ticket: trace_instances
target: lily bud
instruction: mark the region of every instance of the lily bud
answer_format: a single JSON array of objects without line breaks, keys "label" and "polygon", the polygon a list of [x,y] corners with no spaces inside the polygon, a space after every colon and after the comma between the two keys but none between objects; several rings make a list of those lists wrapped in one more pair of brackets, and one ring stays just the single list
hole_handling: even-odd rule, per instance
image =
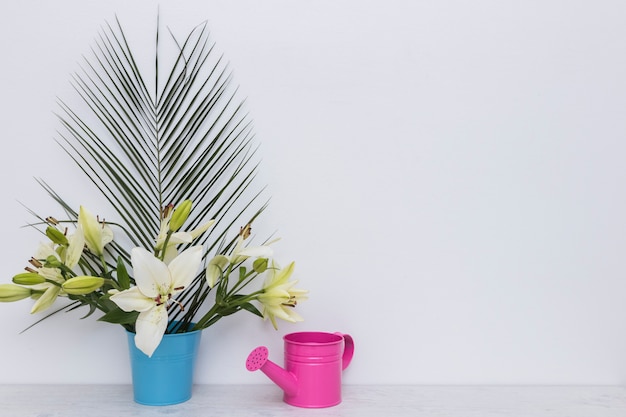
[{"label": "lily bud", "polygon": [[96,290],[101,287],[104,283],[104,279],[100,277],[86,276],[78,276],[65,281],[62,285],[63,290],[67,293],[73,295],[85,295],[90,293]]},{"label": "lily bud", "polygon": [[30,272],[24,272],[26,273],[21,273],[14,276],[12,280],[14,284],[25,285],[32,285],[41,284],[47,281],[45,279],[41,274]]},{"label": "lily bud", "polygon": [[22,299],[27,298],[31,295],[31,290],[27,288],[12,284],[0,284],[0,302],[9,302],[18,301]]},{"label": "lily bud", "polygon": [[253,263],[253,268],[256,273],[261,274],[261,273],[265,272],[268,266],[268,259],[266,258],[257,258]]},{"label": "lily bud", "polygon": [[59,230],[55,227],[49,226],[46,229],[45,233],[46,235],[53,243],[65,246],[68,244],[68,240],[66,236]]},{"label": "lily bud", "polygon": [[190,213],[192,206],[192,200],[184,200],[174,211],[171,218],[169,226],[170,230],[174,232],[181,228],[184,223],[187,219]]},{"label": "lily bud", "polygon": [[47,267],[55,268],[59,268],[62,266],[62,262],[53,255],[51,255],[46,258],[44,266]]}]

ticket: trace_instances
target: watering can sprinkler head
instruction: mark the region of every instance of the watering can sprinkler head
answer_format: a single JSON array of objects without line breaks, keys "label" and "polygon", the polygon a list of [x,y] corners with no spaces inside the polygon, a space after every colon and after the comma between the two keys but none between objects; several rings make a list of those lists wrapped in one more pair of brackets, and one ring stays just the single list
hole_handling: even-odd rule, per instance
[{"label": "watering can sprinkler head", "polygon": [[246,367],[248,371],[255,371],[261,369],[267,361],[269,356],[269,352],[267,347],[263,346],[259,346],[250,353],[246,361]]},{"label": "watering can sprinkler head", "polygon": [[298,383],[295,376],[268,359],[269,352],[266,346],[259,346],[250,353],[246,361],[246,367],[250,372],[260,370],[274,382],[284,391],[286,395],[293,396],[298,392]]}]

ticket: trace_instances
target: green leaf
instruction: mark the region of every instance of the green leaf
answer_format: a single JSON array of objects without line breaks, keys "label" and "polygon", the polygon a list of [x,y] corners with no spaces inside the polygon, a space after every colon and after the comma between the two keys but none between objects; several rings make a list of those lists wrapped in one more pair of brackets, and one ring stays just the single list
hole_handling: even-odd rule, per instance
[{"label": "green leaf", "polygon": [[223,317],[231,315],[241,310],[241,306],[240,305],[236,305],[234,306],[230,306],[227,308],[222,308],[217,311],[217,314]]},{"label": "green leaf", "polygon": [[241,305],[241,308],[245,310],[262,318],[263,318],[263,314],[252,304],[248,302]]},{"label": "green leaf", "polygon": [[119,308],[112,309],[97,320],[100,321],[117,324],[132,324],[136,322],[137,317],[139,313],[134,311],[132,312],[126,312]]},{"label": "green leaf", "polygon": [[92,315],[96,310],[96,305],[92,303],[89,303],[86,298],[69,295],[70,299],[78,299],[79,303],[70,307],[68,307],[66,311],[68,312],[76,310],[86,305],[89,306],[89,311],[80,319],[84,319]]},{"label": "green leaf", "polygon": [[96,310],[96,304],[89,304],[89,310],[87,314],[80,318],[83,319],[84,319],[92,315]]},{"label": "green leaf", "polygon": [[122,258],[118,256],[117,263],[117,281],[121,289],[125,290],[130,288],[130,277],[128,273],[124,262]]},{"label": "green leaf", "polygon": [[79,301],[73,301],[73,302],[65,306],[59,308],[46,315],[21,331],[20,334],[22,334],[36,325],[53,316],[54,315],[58,314],[59,312],[64,311],[68,312],[81,305]]}]

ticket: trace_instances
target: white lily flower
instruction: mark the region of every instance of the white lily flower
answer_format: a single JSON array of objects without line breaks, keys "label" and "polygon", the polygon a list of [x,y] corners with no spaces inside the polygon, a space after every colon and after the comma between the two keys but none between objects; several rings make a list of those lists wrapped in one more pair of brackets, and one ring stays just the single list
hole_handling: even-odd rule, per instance
[{"label": "white lily flower", "polygon": [[[41,266],[35,270],[39,275],[49,281],[54,281],[60,285],[57,285],[51,282],[46,282],[29,286],[30,289],[37,291],[44,291],[35,295],[37,300],[31,309],[31,314],[37,313],[47,309],[53,304],[57,297],[66,295],[61,286],[65,281],[60,269],[56,268]],[[35,259],[47,259],[51,256],[63,262],[69,267],[73,267],[77,264],[84,245],[84,238],[82,238],[82,232],[79,231],[68,238],[69,244],[67,250],[63,252],[63,256],[57,253],[52,242],[40,244],[34,256]]]},{"label": "white lily flower", "polygon": [[37,269],[37,273],[48,280],[57,282],[59,285],[54,284],[51,282],[46,282],[39,284],[31,285],[28,287],[35,291],[43,291],[43,293],[34,294],[33,297],[37,300],[31,309],[31,314],[43,311],[51,306],[58,296],[63,296],[67,294],[62,289],[61,285],[65,280],[58,268],[41,267]]},{"label": "white lily flower", "polygon": [[[75,267],[78,263],[81,257],[85,244],[85,239],[82,226],[79,224],[74,234],[67,237],[68,242],[67,247],[56,246],[53,242],[40,243],[33,257],[38,260],[45,260],[52,256],[64,264],[69,268]],[[62,276],[60,272],[57,268],[38,268],[38,272],[49,279],[53,279],[59,283],[63,282]],[[51,271],[42,271],[46,269],[51,269],[58,272],[53,274]]]},{"label": "white lily flower", "polygon": [[276,240],[260,246],[252,246],[244,247],[243,245],[245,238],[244,236],[240,235],[234,248],[232,251],[230,256],[222,255],[217,255],[208,262],[206,269],[206,276],[207,282],[210,288],[212,289],[230,264],[235,265],[251,257],[260,258],[270,258],[273,254],[273,249],[268,246]]},{"label": "white lily flower", "polygon": [[295,312],[294,308],[298,302],[304,300],[308,291],[294,288],[293,287],[298,281],[288,281],[295,267],[295,263],[291,262],[286,268],[282,269],[274,265],[268,269],[268,275],[263,287],[263,293],[258,296],[258,300],[263,306],[263,315],[265,319],[270,318],[274,328],[277,329],[276,317],[289,322],[298,322],[303,320],[301,316]]},{"label": "white lily flower", "polygon": [[121,309],[128,312],[136,310],[140,313],[136,322],[136,328],[135,343],[138,348],[150,357],[158,346],[167,327],[168,319],[167,306],[173,296],[182,291],[190,285],[199,267],[202,257],[202,246],[194,246],[185,250],[168,264],[164,263],[144,248],[134,248],[131,252],[131,260],[135,277],[136,287],[113,294],[110,299],[116,303]]},{"label": "white lily flower", "polygon": [[240,235],[230,257],[231,263],[234,264],[241,262],[250,257],[265,258],[269,258],[273,256],[273,249],[269,245],[273,243],[279,239],[276,239],[263,245],[257,246],[243,246],[244,241],[245,237]]},{"label": "white lily flower", "polygon": [[82,228],[84,236],[85,242],[90,251],[91,251],[100,257],[104,252],[104,246],[113,240],[113,233],[111,228],[103,222],[99,222],[97,218],[93,215],[85,208],[81,205],[78,218],[78,223]]},{"label": "white lily flower", "polygon": [[164,260],[166,264],[172,261],[178,254],[177,245],[185,243],[190,243],[200,236],[214,224],[216,220],[211,220],[190,231],[179,231],[172,233],[168,241],[166,248],[163,248],[169,231],[170,231],[170,221],[174,210],[170,210],[167,216],[162,219],[158,236],[157,237],[155,247],[156,250],[164,250]]},{"label": "white lily flower", "polygon": [[275,239],[261,246],[244,246],[244,241],[250,236],[251,226],[252,225],[248,224],[241,228],[236,243],[229,256],[220,254],[211,259],[207,265],[205,274],[209,287],[213,288],[229,266],[238,264],[251,257],[258,258],[270,258],[273,254],[273,250],[269,245],[280,239]]}]

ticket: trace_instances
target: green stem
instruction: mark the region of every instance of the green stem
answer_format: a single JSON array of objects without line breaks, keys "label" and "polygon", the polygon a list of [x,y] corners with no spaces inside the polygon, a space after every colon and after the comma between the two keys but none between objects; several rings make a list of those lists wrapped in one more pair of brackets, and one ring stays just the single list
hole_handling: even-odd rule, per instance
[{"label": "green stem", "polygon": [[164,259],[165,255],[167,246],[168,246],[171,236],[174,233],[170,230],[168,230],[166,237],[159,254],[157,249],[155,247],[155,256],[157,256],[162,262]]},{"label": "green stem", "polygon": [[111,285],[112,286],[116,289],[121,291],[122,289],[115,280],[111,279],[104,279],[104,282]]},{"label": "green stem", "polygon": [[101,255],[99,256],[102,267],[103,273],[104,276],[108,276],[108,267],[105,259],[103,255]]},{"label": "green stem", "polygon": [[218,313],[223,309],[229,309],[236,306],[239,306],[248,302],[255,300],[259,294],[263,293],[263,290],[258,290],[242,298],[238,299],[235,304],[231,304],[230,296],[227,297],[219,303],[215,303],[211,308],[195,325],[191,330],[199,330],[203,329],[216,322],[222,316]]},{"label": "green stem", "polygon": [[[216,302],[205,315],[197,321],[192,330],[198,330],[203,329],[216,322],[220,317],[220,311],[230,309],[234,307],[239,306],[256,299],[258,295],[262,294],[264,290],[258,290],[241,298],[237,299],[236,303],[232,303],[231,298],[252,282],[259,274],[253,269],[238,279],[237,283],[229,290],[228,288],[229,278],[234,268],[234,264],[229,264],[227,270],[223,273],[221,278],[216,287]],[[224,294],[223,298],[220,294]]]},{"label": "green stem", "polygon": [[258,275],[254,270],[251,270],[250,272],[240,279],[238,281],[233,287],[227,294],[227,298],[233,295],[237,292],[244,288],[252,282]]},{"label": "green stem", "polygon": [[211,308],[194,326],[191,331],[196,330],[204,329],[214,316],[216,316],[219,309],[219,307],[217,303],[211,307]]},{"label": "green stem", "polygon": [[75,277],[76,275],[76,273],[71,269],[64,264],[62,264],[58,267],[62,272],[65,279],[66,274],[70,276],[71,277]]}]

